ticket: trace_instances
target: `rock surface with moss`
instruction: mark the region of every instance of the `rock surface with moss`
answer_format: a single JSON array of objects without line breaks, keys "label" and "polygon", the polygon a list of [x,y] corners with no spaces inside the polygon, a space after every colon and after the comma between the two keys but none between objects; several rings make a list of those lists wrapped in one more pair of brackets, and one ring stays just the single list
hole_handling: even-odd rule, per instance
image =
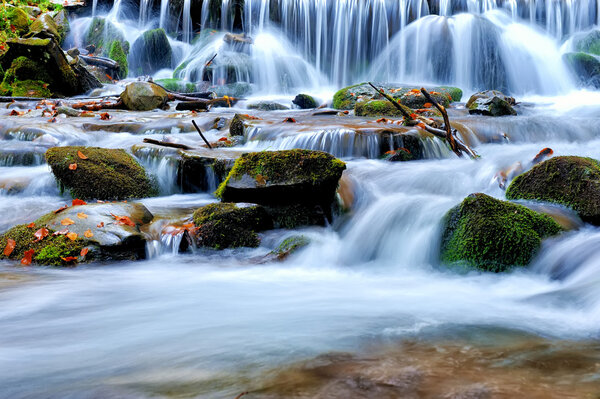
[{"label": "rock surface with moss", "polygon": [[117,62],[119,66],[119,74],[117,78],[123,79],[128,76],[128,65],[127,56],[124,50],[123,50],[121,42],[115,39],[110,45],[110,49],[108,55],[109,58]]},{"label": "rock surface with moss", "polygon": [[170,69],[172,66],[172,50],[168,38],[164,29],[160,28],[144,32],[132,45],[129,60],[130,69],[137,75],[150,75],[161,69]]},{"label": "rock surface with moss", "polygon": [[317,108],[319,104],[317,102],[315,98],[307,94],[298,94],[294,99],[292,102],[301,109],[312,109]]},{"label": "rock surface with moss", "polygon": [[268,254],[267,258],[272,258],[276,259],[280,261],[287,259],[291,255],[301,249],[309,245],[310,241],[306,236],[302,235],[294,235],[285,239],[272,251]]},{"label": "rock surface with moss", "polygon": [[600,162],[594,159],[572,156],[562,156],[552,158],[535,166],[531,170],[516,177],[505,192],[508,199],[521,199],[545,201],[561,204],[571,208],[580,216],[582,220],[600,226]]},{"label": "rock surface with moss", "polygon": [[[10,95],[15,96],[46,98],[51,97],[52,93],[48,88],[49,84],[45,83],[53,79],[38,64],[25,57],[21,56],[13,60],[9,69],[5,72],[4,77],[0,86],[0,93],[6,96]],[[31,80],[30,77],[36,77],[36,80]]]},{"label": "rock surface with moss", "polygon": [[473,94],[466,103],[466,107],[469,111],[470,114],[478,114],[488,116],[495,116],[493,117],[512,115],[517,115],[517,113],[513,107],[516,103],[514,98],[505,95],[501,92],[496,90],[488,90]]},{"label": "rock surface with moss", "polygon": [[[144,170],[133,157],[121,149],[111,149],[92,147],[67,146],[50,148],[46,153],[46,159],[59,183],[62,189],[68,189],[74,198],[88,199],[117,200],[148,197],[156,194],[156,189]],[[79,151],[88,159],[82,159],[78,156]]]},{"label": "rock surface with moss", "polygon": [[402,113],[392,104],[386,100],[370,100],[368,101],[360,101],[356,102],[354,110],[356,116],[369,117],[379,117],[383,116],[396,117],[403,117]]},{"label": "rock surface with moss", "polygon": [[600,88],[600,57],[581,52],[575,53],[566,53],[563,57],[567,64],[571,69],[581,86],[588,86],[596,88]]},{"label": "rock surface with moss", "polygon": [[492,272],[502,272],[514,266],[524,266],[530,263],[540,246],[544,238],[559,234],[562,230],[560,226],[548,216],[537,213],[523,206],[495,199],[482,193],[477,193],[469,196],[459,205],[449,211],[444,219],[444,227],[441,243],[441,259],[443,263],[464,266]]},{"label": "rock surface with moss", "polygon": [[247,202],[268,205],[313,204],[329,204],[333,202],[339,179],[346,167],[344,163],[324,151],[298,150],[268,151],[243,154],[235,163],[227,178],[218,188],[216,195],[226,202]]},{"label": "rock surface with moss", "polygon": [[216,249],[221,249],[239,247],[255,247],[259,246],[260,242],[257,232],[273,228],[273,224],[272,220],[261,205],[246,204],[222,203],[210,204],[199,209],[194,213],[193,218],[194,222],[197,227],[196,231],[196,235],[199,245]]},{"label": "rock surface with moss", "polygon": [[[374,90],[368,83],[362,83],[344,88],[335,93],[333,100],[333,105],[334,109],[353,110],[358,100],[368,101],[372,99],[380,100],[384,98]],[[374,83],[376,87],[384,90],[384,91],[402,104],[413,109],[419,109],[424,108],[428,101],[420,92],[420,87],[390,83]],[[426,87],[427,91],[431,94],[434,99],[445,106],[453,102],[458,101],[462,98],[462,91],[458,88],[446,86],[441,86],[437,87]]]},{"label": "rock surface with moss", "polygon": [[111,22],[101,17],[94,17],[86,33],[84,42],[86,46],[91,45],[95,46],[95,54],[105,56],[107,56],[109,52],[111,44],[116,40],[120,42],[122,46],[125,46],[126,41],[121,31]]}]

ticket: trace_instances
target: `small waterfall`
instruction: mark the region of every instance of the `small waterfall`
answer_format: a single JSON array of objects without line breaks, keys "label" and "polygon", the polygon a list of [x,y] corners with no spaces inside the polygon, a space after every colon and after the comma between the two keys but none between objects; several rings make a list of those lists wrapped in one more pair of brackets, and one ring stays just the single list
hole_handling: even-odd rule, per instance
[{"label": "small waterfall", "polygon": [[160,6],[159,27],[165,29],[167,28],[166,25],[168,17],[168,6],[169,0],[161,0]]},{"label": "small waterfall", "polygon": [[[183,42],[190,43],[192,36],[192,26],[191,11],[190,13],[191,7],[191,0],[184,0],[183,7],[183,13],[182,32]],[[207,3],[209,2],[204,2]]]},{"label": "small waterfall", "polygon": [[151,10],[151,6],[150,1],[152,0],[140,0],[139,11],[139,26],[142,27],[146,25],[149,19],[149,14]]},{"label": "small waterfall", "polygon": [[98,0],[93,0],[92,5],[92,18],[95,17],[96,13],[97,3]]}]

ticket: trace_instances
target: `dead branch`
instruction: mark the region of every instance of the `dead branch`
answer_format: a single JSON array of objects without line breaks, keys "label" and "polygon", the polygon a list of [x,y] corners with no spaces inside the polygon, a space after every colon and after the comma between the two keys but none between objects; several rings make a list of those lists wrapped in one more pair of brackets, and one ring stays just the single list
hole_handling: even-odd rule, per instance
[{"label": "dead branch", "polygon": [[451,148],[457,155],[457,156],[462,157],[462,152],[458,148],[453,134],[452,129],[447,112],[444,106],[438,103],[425,89],[426,88],[421,88],[420,91],[426,98],[430,102],[440,111],[444,120],[444,124],[446,132],[446,140],[449,144]]},{"label": "dead branch", "polygon": [[143,141],[144,143],[153,144],[155,145],[179,149],[188,150],[189,150],[193,148],[183,144],[173,143],[162,141],[157,140],[149,138],[144,138]]},{"label": "dead branch", "polygon": [[194,127],[197,131],[208,147],[210,149],[212,149],[212,147],[201,131],[194,120],[192,120],[192,123]]},{"label": "dead branch", "polygon": [[91,101],[81,102],[69,104],[70,107],[74,109],[79,109],[87,111],[97,111],[107,109],[126,109],[126,107],[120,98],[117,102],[95,101]]}]

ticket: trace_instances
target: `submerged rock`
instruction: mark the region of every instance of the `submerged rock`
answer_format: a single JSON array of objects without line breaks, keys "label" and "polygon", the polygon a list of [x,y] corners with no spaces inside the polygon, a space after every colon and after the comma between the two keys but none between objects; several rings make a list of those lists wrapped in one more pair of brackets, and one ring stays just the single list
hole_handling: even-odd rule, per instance
[{"label": "submerged rock", "polygon": [[505,95],[499,91],[493,90],[489,90],[481,92],[472,95],[466,104],[466,108],[468,109],[470,114],[479,114],[489,116],[494,116],[517,115],[517,113],[512,106],[515,105],[515,99]]},{"label": "submerged rock", "polygon": [[277,260],[282,261],[286,259],[291,255],[301,249],[309,245],[310,241],[306,236],[302,235],[294,235],[285,239],[272,251],[267,255],[266,260]]},{"label": "submerged rock", "polygon": [[283,105],[275,102],[265,101],[261,101],[259,102],[246,105],[248,109],[264,111],[289,110],[289,107]]},{"label": "submerged rock", "polygon": [[263,207],[259,205],[247,204],[218,203],[214,204],[210,204],[199,209],[194,213],[193,218],[194,222],[197,227],[196,231],[196,235],[199,245],[216,249],[221,249],[239,247],[259,247],[260,241],[257,232],[273,228],[273,224],[272,220]]},{"label": "submerged rock", "polygon": [[172,50],[168,38],[164,29],[160,28],[144,32],[133,44],[129,56],[129,62],[131,70],[137,75],[151,75],[161,69],[172,67]]},{"label": "submerged rock", "polygon": [[569,66],[581,85],[584,86],[590,86],[596,88],[600,88],[600,56],[595,56],[581,52],[576,53],[568,53],[563,56],[566,62]]},{"label": "submerged rock", "polygon": [[303,150],[286,150],[284,151],[268,151],[244,154],[237,159],[227,178],[220,186],[215,194],[226,202],[247,202],[268,205],[313,204],[332,204],[338,183],[343,171],[346,167],[344,163],[327,153],[319,151]]},{"label": "submerged rock", "polygon": [[299,94],[293,99],[293,104],[297,105],[300,109],[313,109],[318,107],[318,104],[314,97],[311,96],[307,94]]},{"label": "submerged rock", "polygon": [[[67,146],[50,148],[46,153],[46,159],[62,189],[67,188],[74,198],[109,200],[117,200],[148,197],[156,194],[156,189],[146,174],[144,169],[137,163],[133,157],[121,149],[108,149],[104,148]],[[81,155],[87,158],[82,159]]]},{"label": "submerged rock", "polygon": [[540,247],[542,239],[558,234],[562,231],[561,227],[552,219],[548,216],[537,213],[523,206],[495,199],[482,193],[477,193],[469,196],[459,205],[449,211],[444,219],[444,229],[441,242],[441,258],[442,262],[451,264],[456,263],[465,265],[486,271],[497,272],[502,272],[513,266],[524,266],[528,264]]},{"label": "submerged rock", "polygon": [[572,156],[562,156],[552,158],[535,166],[531,170],[516,177],[505,192],[508,199],[522,199],[546,201],[561,204],[571,208],[580,216],[582,220],[600,226],[600,162],[594,159]]},{"label": "submerged rock", "polygon": [[150,82],[133,82],[128,84],[120,97],[125,105],[129,110],[140,111],[146,111],[164,107],[168,100],[168,95],[166,91],[159,86]]}]

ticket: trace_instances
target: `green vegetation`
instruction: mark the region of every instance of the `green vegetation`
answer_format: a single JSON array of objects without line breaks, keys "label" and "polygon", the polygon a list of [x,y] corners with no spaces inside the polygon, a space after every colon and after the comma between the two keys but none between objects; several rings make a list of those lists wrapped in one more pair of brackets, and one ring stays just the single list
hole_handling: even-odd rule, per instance
[{"label": "green vegetation", "polygon": [[166,89],[170,91],[182,93],[192,93],[196,91],[196,85],[193,83],[174,78],[168,79],[159,79],[155,81]]},{"label": "green vegetation", "polygon": [[119,64],[119,77],[122,79],[126,78],[128,74],[128,65],[127,56],[124,50],[120,41],[115,39],[111,44],[108,56]]},{"label": "green vegetation", "polygon": [[354,109],[356,116],[373,117],[389,116],[392,117],[403,117],[402,113],[392,104],[386,100],[373,100],[369,101],[357,101]]},{"label": "green vegetation", "polygon": [[310,240],[306,237],[302,235],[295,235],[285,239],[279,244],[277,248],[273,250],[270,254],[276,256],[278,260],[284,260],[293,253],[300,249],[305,247],[310,244]]},{"label": "green vegetation", "polygon": [[[4,77],[0,86],[0,94],[5,95],[33,97],[43,97],[45,98],[53,96],[48,87],[47,81],[51,81],[50,77],[44,69],[40,68],[38,64],[25,57],[19,57],[14,59],[9,69],[5,72]],[[30,80],[29,77],[35,77],[39,80]]]},{"label": "green vegetation", "polygon": [[464,265],[486,271],[497,272],[502,272],[514,266],[522,266],[527,265],[540,247],[542,239],[559,233],[563,230],[555,221],[548,216],[537,213],[523,206],[495,199],[484,194],[479,193],[470,195],[459,205],[449,211],[445,217],[441,248],[441,259],[444,263]]},{"label": "green vegetation", "polygon": [[[120,200],[132,198],[141,198],[156,195],[157,189],[146,174],[144,169],[137,163],[133,157],[121,149],[109,149],[93,147],[58,147],[50,148],[46,153],[46,159],[59,183],[62,190],[69,189],[73,198],[111,200]],[[89,159],[82,159],[77,155],[79,151]],[[75,163],[77,167],[73,170],[69,167]]]}]

